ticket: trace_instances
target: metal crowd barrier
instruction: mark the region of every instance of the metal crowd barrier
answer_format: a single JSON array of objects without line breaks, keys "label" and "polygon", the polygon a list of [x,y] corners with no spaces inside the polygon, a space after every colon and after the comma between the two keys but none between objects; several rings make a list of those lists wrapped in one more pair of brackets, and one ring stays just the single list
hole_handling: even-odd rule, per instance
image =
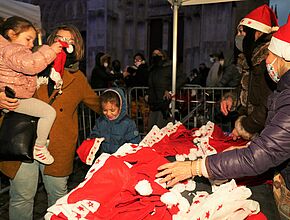
[{"label": "metal crowd barrier", "polygon": [[[199,127],[209,121],[213,121],[222,127],[224,131],[231,131],[232,127],[232,122],[229,118],[223,117],[219,111],[220,107],[220,101],[225,94],[229,92],[238,94],[237,88],[231,87],[202,87],[194,85],[186,85],[176,92],[175,100],[176,98],[175,120],[180,121],[189,129]],[[148,128],[149,106],[147,102],[148,87],[135,87],[127,89],[123,89],[126,95],[127,107],[127,113],[135,122],[140,132],[141,136],[145,136],[149,129]],[[90,132],[94,125],[97,114],[83,105],[80,105],[79,110],[79,139],[78,144],[88,137]],[[106,89],[99,89],[95,92],[99,95]]]},{"label": "metal crowd barrier", "polygon": [[[201,87],[197,85],[186,85],[178,90],[175,96],[176,103],[175,104],[175,113],[174,117],[176,121],[180,121],[189,129],[199,127],[204,124],[208,121],[212,121],[216,123],[222,127],[224,131],[230,131],[232,128],[232,123],[233,121],[229,118],[223,117],[220,111],[220,101],[225,94],[230,92],[237,96],[238,94],[238,89],[234,87]],[[148,125],[149,107],[146,101],[146,96],[148,93],[148,87],[136,87],[128,89],[128,97],[129,115],[136,123],[141,135],[145,135],[148,131],[147,123]]]}]

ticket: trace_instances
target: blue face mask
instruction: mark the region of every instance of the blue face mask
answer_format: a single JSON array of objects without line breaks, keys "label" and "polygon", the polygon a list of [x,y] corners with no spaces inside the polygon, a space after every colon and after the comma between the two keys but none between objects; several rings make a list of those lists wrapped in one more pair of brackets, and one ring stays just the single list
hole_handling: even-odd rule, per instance
[{"label": "blue face mask", "polygon": [[266,64],[267,70],[269,75],[273,81],[277,83],[280,79],[278,72],[275,70],[273,64],[276,62],[277,58],[275,58],[272,63],[268,64]]}]

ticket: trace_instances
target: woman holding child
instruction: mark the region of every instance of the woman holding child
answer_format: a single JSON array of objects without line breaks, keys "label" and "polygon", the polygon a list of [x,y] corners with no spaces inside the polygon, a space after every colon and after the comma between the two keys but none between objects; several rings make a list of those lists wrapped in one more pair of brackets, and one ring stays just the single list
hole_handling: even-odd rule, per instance
[{"label": "woman holding child", "polygon": [[[20,218],[24,220],[33,220],[33,212],[34,198],[38,187],[39,171],[40,170],[45,188],[48,196],[48,206],[54,204],[56,200],[67,194],[67,181],[69,176],[73,170],[73,163],[78,135],[78,116],[77,111],[78,105],[82,102],[94,111],[99,111],[99,101],[98,97],[89,85],[85,76],[78,68],[78,62],[83,58],[84,52],[83,40],[79,32],[74,26],[68,25],[63,25],[56,28],[51,34],[48,39],[49,46],[56,41],[60,41],[65,42],[73,47],[74,51],[71,55],[67,54],[66,61],[62,77],[62,93],[55,96],[59,91],[55,89],[53,82],[49,78],[47,84],[42,84],[36,92],[35,97],[48,103],[55,97],[55,99],[51,105],[56,111],[56,119],[52,127],[49,138],[50,139],[49,150],[54,159],[54,163],[48,166],[41,164],[36,161],[32,163],[10,162],[0,162],[0,170],[11,179],[9,213],[10,220],[18,220]],[[14,100],[7,100],[4,96],[0,104],[7,105],[7,101],[16,101]],[[8,105],[12,111],[16,104]],[[48,72],[50,75],[50,67]]]}]

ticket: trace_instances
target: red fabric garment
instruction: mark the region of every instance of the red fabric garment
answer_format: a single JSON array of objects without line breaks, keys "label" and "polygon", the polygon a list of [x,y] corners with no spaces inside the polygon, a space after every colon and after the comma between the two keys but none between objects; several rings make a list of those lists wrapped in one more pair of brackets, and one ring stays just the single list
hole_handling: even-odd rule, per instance
[{"label": "red fabric garment", "polygon": [[[59,73],[61,77],[62,78],[64,71],[64,67],[66,60],[66,52],[65,54],[64,50],[60,50],[62,51],[58,54],[57,55],[56,59],[54,60],[53,67],[55,70],[55,71]],[[60,41],[59,41],[63,47],[67,48],[68,47],[68,43]]]},{"label": "red fabric garment", "polygon": [[247,217],[246,220],[267,220],[267,217],[261,212],[257,213],[259,214],[254,214]]},{"label": "red fabric garment", "polygon": [[87,139],[89,140],[84,140],[81,144],[77,149],[77,153],[80,159],[83,163],[86,163],[87,157],[89,155],[90,151],[94,144],[95,139]]},{"label": "red fabric garment", "polygon": [[77,153],[81,161],[86,164],[91,165],[92,165],[95,155],[99,149],[100,146],[104,138],[91,138],[93,139],[88,139],[83,141],[79,147],[77,149]]},{"label": "red fabric garment", "polygon": [[248,141],[243,139],[233,140],[231,136],[225,134],[219,126],[215,125],[214,126],[214,130],[211,136],[210,138],[209,136],[209,145],[213,147],[218,153],[223,151],[228,148],[232,146],[242,146],[247,144],[248,142]]},{"label": "red fabric garment", "polygon": [[[127,155],[123,157],[110,156],[101,168],[97,170],[91,168],[87,177],[79,186],[68,194],[67,199],[67,204],[72,204],[86,200],[98,202],[100,205],[95,212],[90,212],[85,215],[86,219],[114,219],[118,220],[139,219],[162,219],[166,220],[172,219],[172,214],[178,213],[178,209],[175,207],[168,209],[165,204],[160,201],[160,196],[168,191],[155,182],[154,182],[157,171],[157,167],[168,162],[168,161],[149,148],[143,148],[136,153]],[[153,190],[152,194],[148,196],[141,196],[135,189],[136,184],[142,179],[145,179],[149,181]],[[130,168],[123,162],[132,163],[132,167]],[[64,214],[59,214],[58,217],[60,217]],[[54,214],[53,219],[57,219]],[[97,159],[96,164],[100,163]],[[60,218],[64,220],[68,218]]]},{"label": "red fabric garment", "polygon": [[165,135],[161,140],[153,145],[152,148],[153,149],[161,155],[166,157],[167,156],[174,156],[177,154],[189,154],[191,148],[198,148],[194,145],[193,140],[192,132],[191,130],[187,130],[185,126],[181,125],[180,125],[176,131],[169,136]]}]

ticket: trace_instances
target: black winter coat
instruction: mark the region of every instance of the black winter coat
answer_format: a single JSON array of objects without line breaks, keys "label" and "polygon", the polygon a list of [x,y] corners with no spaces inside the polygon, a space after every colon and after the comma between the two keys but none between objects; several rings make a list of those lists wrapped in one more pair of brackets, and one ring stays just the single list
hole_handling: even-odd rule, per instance
[{"label": "black winter coat", "polygon": [[251,108],[246,109],[246,117],[242,119],[241,124],[244,129],[249,133],[253,134],[258,133],[264,128],[267,115],[267,98],[272,92],[275,88],[276,84],[271,80],[268,74],[265,62],[266,58],[268,54],[268,47],[271,36],[272,35],[268,35],[263,38],[257,41],[257,44],[253,52],[252,59],[251,58],[252,66],[249,71],[250,71],[249,80],[242,80],[242,86],[248,88],[248,93],[247,97],[243,97],[249,99],[242,102],[247,103]]},{"label": "black winter coat", "polygon": [[[166,105],[169,105],[169,102],[163,98],[164,95],[166,90],[171,92],[172,88],[172,66],[171,61],[163,61],[158,65],[152,66],[150,69],[148,82],[149,88],[149,98],[148,103],[149,101],[150,110],[155,111],[162,111],[165,106],[166,109]],[[177,89],[184,85],[186,81],[185,77],[180,76],[180,74],[177,74],[176,87]]]}]

